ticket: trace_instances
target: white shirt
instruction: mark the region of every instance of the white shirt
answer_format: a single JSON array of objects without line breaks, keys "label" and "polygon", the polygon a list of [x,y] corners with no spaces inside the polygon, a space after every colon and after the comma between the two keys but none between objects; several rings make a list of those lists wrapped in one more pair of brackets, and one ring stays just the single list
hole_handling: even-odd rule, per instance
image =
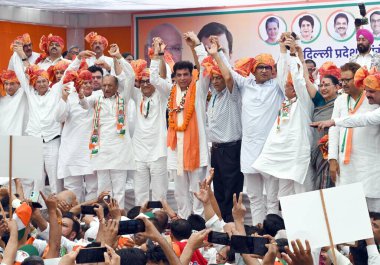
[{"label": "white shirt", "polygon": [[[28,58],[28,62],[31,64],[35,64],[35,62],[40,55],[39,53],[33,52],[32,51],[32,55],[29,57]],[[13,59],[10,59],[8,67],[9,70],[14,70],[14,66],[12,60]]]},{"label": "white shirt", "polygon": [[[197,120],[199,137],[200,159],[200,167],[207,166],[208,164],[208,153],[206,133],[206,99],[208,90],[208,86],[203,84],[201,80],[198,80],[196,84],[196,91],[195,108]],[[151,60],[151,65],[150,82],[157,88],[159,87],[163,90],[171,90],[173,85],[167,80],[160,78],[158,72],[158,68],[159,60]],[[173,170],[178,170],[177,155],[177,149],[173,150],[168,146],[168,169]],[[199,62],[202,62],[207,55],[203,44],[195,47]],[[177,99],[178,96],[182,97],[181,93],[177,93]],[[180,89],[177,85],[176,89],[179,91]],[[203,72],[201,69],[200,76]],[[179,133],[184,133],[182,132],[176,132]],[[154,66],[156,63],[156,67]]]},{"label": "white shirt", "polygon": [[51,88],[43,95],[39,95],[37,91],[31,86],[29,86],[29,82],[26,77],[23,70],[23,65],[20,56],[12,56],[13,64],[15,68],[15,71],[22,88],[24,88],[28,101],[29,105],[29,119],[28,124],[26,130],[26,134],[31,136],[40,137],[46,142],[50,141],[61,133],[61,124],[55,121],[54,116],[54,112],[55,108],[59,101],[61,96],[61,89],[57,88],[57,84]]},{"label": "white shirt", "polygon": [[360,54],[359,53],[352,56],[349,61],[358,63],[361,67],[366,66],[369,71],[373,66],[376,66],[378,69],[380,65],[380,54],[377,53],[371,49],[369,53],[365,54],[364,56]]},{"label": "white shirt", "polygon": [[[277,80],[271,79],[263,84],[257,84],[255,80],[249,77],[246,78],[233,71],[224,54],[220,54],[223,61],[229,68],[234,80],[236,86],[240,91],[242,98],[242,135],[241,158],[241,171],[244,173],[257,173],[258,171],[251,167],[252,165],[260,154],[269,133],[278,114],[278,111],[284,98],[284,94],[283,90],[284,84],[279,84]],[[278,76],[282,75],[287,76],[284,57],[286,55],[280,54],[280,58],[277,64]]]},{"label": "white shirt", "polygon": [[335,123],[336,126],[343,127],[363,127],[373,125],[380,125],[380,108],[375,109],[375,110],[361,114],[356,114],[349,116],[334,119]]},{"label": "white shirt", "polygon": [[26,96],[24,92],[24,88],[20,87],[13,96],[7,94],[3,97],[0,97],[0,111],[1,115],[0,124],[0,135],[12,135],[19,136],[24,135],[25,130],[28,117],[28,104]]},{"label": "white shirt", "polygon": [[114,61],[112,57],[107,57],[109,56],[102,55],[102,56],[98,58],[98,59],[94,56],[91,57],[86,59],[86,62],[88,66],[89,67],[93,65],[94,65],[95,61],[100,60],[102,60],[106,62],[111,67],[111,71],[110,73],[105,69],[103,67],[103,75],[109,74],[114,75],[115,75]]},{"label": "white shirt", "polygon": [[38,66],[42,69],[46,70],[51,66],[57,64],[59,61],[64,60],[70,62],[70,61],[66,59],[65,60],[62,56],[58,58],[53,61],[48,57],[44,60],[42,62],[38,63]]},{"label": "white shirt", "polygon": [[[164,90],[160,87],[157,87],[154,93],[148,98],[144,96],[144,100],[140,89],[133,87],[132,90],[132,98],[135,103],[136,109],[136,116],[135,131],[133,141],[136,161],[145,162],[152,162],[157,160],[161,157],[166,157],[167,155],[166,139],[167,135],[166,120],[166,108],[170,90]],[[159,64],[157,65],[152,61],[151,67],[159,67]],[[149,112],[147,117],[144,116],[147,112],[148,101],[149,103]],[[140,104],[143,99],[142,114],[140,110]],[[155,70],[151,70],[152,73]]]},{"label": "white shirt", "polygon": [[[297,97],[295,102],[290,105],[290,112],[288,118],[281,118],[280,123],[276,120],[274,123],[260,155],[253,165],[255,169],[281,179],[290,179],[302,184],[304,182],[310,161],[310,150],[313,130],[309,125],[312,120],[314,105],[306,89],[306,83],[303,74],[302,62],[296,57],[290,57],[289,64],[293,82]],[[279,76],[279,78],[286,78],[286,76]]]},{"label": "white shirt", "polygon": [[[94,173],[91,165],[88,145],[89,145],[92,127],[93,116],[94,112],[93,108],[86,110],[81,107],[79,103],[79,98],[77,92],[73,92],[68,96],[67,103],[62,99],[60,100],[56,110],[55,117],[56,122],[64,123],[61,138],[61,143],[59,151],[58,169],[57,172],[58,179],[64,178],[70,176],[79,176]],[[101,95],[101,91],[94,91],[94,95]]]},{"label": "white shirt", "polygon": [[[125,121],[125,135],[121,136],[117,133],[116,124],[116,110],[117,104],[115,95],[109,98],[104,98],[102,90],[99,94],[94,94],[80,101],[80,104],[86,109],[89,107],[94,108],[96,101],[101,100],[100,120],[99,129],[99,152],[96,154],[91,156],[91,163],[94,170],[134,170],[135,168],[133,147],[131,138],[129,132],[129,125],[126,114]],[[124,59],[120,59],[119,61],[127,77],[124,84],[124,89],[120,89],[120,95],[124,100],[124,104],[125,112],[127,112],[128,104],[131,94],[131,89],[133,88],[135,77],[134,72],[126,69],[126,67],[132,67]]]},{"label": "white shirt", "polygon": [[[378,163],[380,155],[380,126],[367,126],[369,127],[355,128],[353,130],[351,155],[349,164],[343,164],[345,153],[342,153],[342,145],[346,128],[332,127],[329,130],[329,150],[328,159],[335,159],[339,161],[340,171],[340,175],[338,178],[337,185],[342,185],[360,182],[362,183],[366,197],[373,198],[380,198],[380,164]],[[334,119],[348,116],[347,94],[343,94],[336,99],[335,102],[332,117]],[[362,104],[355,114],[362,114],[380,107],[377,105],[370,105],[366,97]],[[350,100],[350,106],[354,106],[355,102],[351,97]]]}]

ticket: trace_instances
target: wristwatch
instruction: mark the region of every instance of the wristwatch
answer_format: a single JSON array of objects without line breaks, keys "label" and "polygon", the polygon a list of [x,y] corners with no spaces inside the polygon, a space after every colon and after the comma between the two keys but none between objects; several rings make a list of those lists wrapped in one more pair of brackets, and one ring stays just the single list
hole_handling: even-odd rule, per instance
[{"label": "wristwatch", "polygon": [[296,53],[290,53],[290,56],[296,57]]}]

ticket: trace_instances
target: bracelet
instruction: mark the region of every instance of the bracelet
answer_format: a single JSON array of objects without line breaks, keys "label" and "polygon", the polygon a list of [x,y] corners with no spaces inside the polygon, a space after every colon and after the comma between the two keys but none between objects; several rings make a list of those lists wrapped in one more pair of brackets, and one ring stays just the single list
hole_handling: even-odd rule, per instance
[{"label": "bracelet", "polygon": [[159,56],[163,56],[164,54],[164,52],[159,52],[158,54]]},{"label": "bracelet", "polygon": [[197,44],[193,47],[196,47],[202,44],[201,42]]},{"label": "bracelet", "polygon": [[27,58],[23,58],[22,61],[27,61],[29,59]]},{"label": "bracelet", "polygon": [[223,50],[224,49],[220,48],[217,50],[219,52]]},{"label": "bracelet", "polygon": [[296,57],[296,53],[290,53],[290,56],[295,57]]}]

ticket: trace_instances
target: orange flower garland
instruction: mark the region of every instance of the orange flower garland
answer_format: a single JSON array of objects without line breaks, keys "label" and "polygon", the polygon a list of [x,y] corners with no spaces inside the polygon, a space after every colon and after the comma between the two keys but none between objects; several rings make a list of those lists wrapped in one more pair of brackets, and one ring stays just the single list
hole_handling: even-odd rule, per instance
[{"label": "orange flower garland", "polygon": [[184,106],[185,105],[187,100],[190,100],[188,104],[185,109],[186,113],[184,113],[184,120],[181,126],[178,126],[175,121],[173,116],[176,111],[175,107],[176,97],[176,86],[174,86],[171,90],[169,99],[168,103],[169,115],[169,127],[175,130],[176,131],[180,131],[182,132],[186,130],[193,114],[195,109],[195,104],[196,88],[195,83],[196,82],[192,81],[189,87],[188,92],[190,93],[186,93],[185,102]]}]

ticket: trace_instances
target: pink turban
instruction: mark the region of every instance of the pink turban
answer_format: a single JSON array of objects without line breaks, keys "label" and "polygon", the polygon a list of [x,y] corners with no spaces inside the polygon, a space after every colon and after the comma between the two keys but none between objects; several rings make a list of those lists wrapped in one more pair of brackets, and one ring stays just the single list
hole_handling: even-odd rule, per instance
[{"label": "pink turban", "polygon": [[359,29],[356,34],[356,39],[357,39],[361,36],[362,36],[369,41],[370,45],[372,45],[374,41],[374,37],[372,33],[369,30],[365,29]]}]

